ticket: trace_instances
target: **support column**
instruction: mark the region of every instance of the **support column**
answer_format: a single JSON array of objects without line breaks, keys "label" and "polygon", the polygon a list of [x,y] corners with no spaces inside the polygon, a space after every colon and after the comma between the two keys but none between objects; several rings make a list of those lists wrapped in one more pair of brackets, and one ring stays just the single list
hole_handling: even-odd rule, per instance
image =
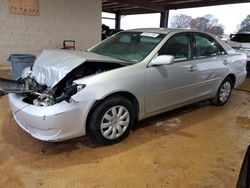
[{"label": "support column", "polygon": [[115,18],[115,29],[118,30],[121,28],[121,14],[119,10],[117,13],[116,11]]},{"label": "support column", "polygon": [[161,12],[160,23],[160,27],[163,28],[167,28],[168,27],[169,15],[169,10],[164,11],[166,12]]}]

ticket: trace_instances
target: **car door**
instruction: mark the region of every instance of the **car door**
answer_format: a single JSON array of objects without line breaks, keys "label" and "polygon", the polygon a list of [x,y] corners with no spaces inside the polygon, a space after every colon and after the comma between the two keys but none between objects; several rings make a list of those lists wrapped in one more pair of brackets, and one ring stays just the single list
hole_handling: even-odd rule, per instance
[{"label": "car door", "polygon": [[169,39],[167,41],[158,52],[158,55],[173,55],[175,59],[174,63],[169,65],[153,66],[148,66],[145,73],[145,113],[148,114],[156,113],[159,111],[165,110],[169,108],[174,108],[179,106],[182,104],[190,102],[198,96],[200,91],[195,87],[200,81],[199,79],[198,81],[199,75],[197,72],[196,62],[193,58],[193,47],[190,33],[181,33],[173,36]]},{"label": "car door", "polygon": [[226,52],[216,40],[212,37],[206,34],[202,33],[195,33],[193,34],[195,45],[195,52],[194,57],[197,70],[198,78],[199,81],[200,95],[210,95],[219,84],[221,80],[228,70],[227,63],[228,56],[227,56]]}]

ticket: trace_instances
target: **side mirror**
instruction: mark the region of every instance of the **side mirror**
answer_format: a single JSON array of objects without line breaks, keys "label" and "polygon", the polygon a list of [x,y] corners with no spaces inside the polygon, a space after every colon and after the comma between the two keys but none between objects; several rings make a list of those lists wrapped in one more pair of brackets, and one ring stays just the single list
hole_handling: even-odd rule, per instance
[{"label": "side mirror", "polygon": [[169,65],[173,63],[174,61],[174,57],[170,55],[161,55],[152,60],[151,64],[156,66],[163,65]]}]

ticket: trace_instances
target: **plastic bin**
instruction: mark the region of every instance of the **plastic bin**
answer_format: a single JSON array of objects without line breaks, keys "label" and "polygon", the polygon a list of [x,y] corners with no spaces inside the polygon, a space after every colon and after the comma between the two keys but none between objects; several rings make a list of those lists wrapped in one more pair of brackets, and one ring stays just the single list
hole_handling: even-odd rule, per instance
[{"label": "plastic bin", "polygon": [[21,76],[24,69],[29,66],[32,67],[36,58],[34,55],[30,54],[11,54],[8,59],[9,63],[10,61],[12,65],[12,78],[15,80],[19,79]]}]

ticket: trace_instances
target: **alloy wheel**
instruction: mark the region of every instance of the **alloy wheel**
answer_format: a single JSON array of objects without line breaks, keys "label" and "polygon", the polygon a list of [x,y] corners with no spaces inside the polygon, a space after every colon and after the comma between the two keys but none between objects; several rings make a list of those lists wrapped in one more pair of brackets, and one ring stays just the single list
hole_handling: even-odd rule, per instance
[{"label": "alloy wheel", "polygon": [[219,94],[219,98],[222,103],[226,102],[228,99],[230,95],[232,87],[230,82],[228,81],[226,81],[221,87]]},{"label": "alloy wheel", "polygon": [[109,139],[115,139],[119,137],[125,132],[129,125],[130,120],[130,116],[129,112],[126,107],[122,106],[118,105],[120,106],[114,106],[107,110],[104,115],[101,121],[101,125],[100,126],[102,135],[106,138]]}]

